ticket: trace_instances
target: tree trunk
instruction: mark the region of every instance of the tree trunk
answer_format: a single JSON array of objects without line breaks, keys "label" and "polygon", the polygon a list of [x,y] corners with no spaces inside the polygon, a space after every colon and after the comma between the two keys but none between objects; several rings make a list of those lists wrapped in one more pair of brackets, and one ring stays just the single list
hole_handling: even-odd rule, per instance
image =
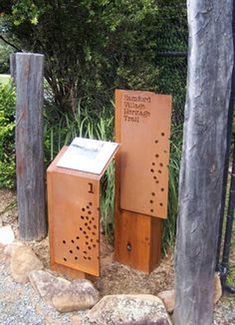
[{"label": "tree trunk", "polygon": [[25,53],[16,53],[16,83],[17,87],[16,106],[16,157],[17,179],[17,199],[19,215],[19,228],[20,238],[24,240],[38,240],[42,238],[46,235],[47,229],[45,214],[44,179],[43,132],[43,69],[44,55]]},{"label": "tree trunk", "polygon": [[185,112],[183,156],[182,157],[179,190],[179,214],[177,228],[177,237],[175,257],[176,285],[176,305],[174,314],[175,324],[180,325],[206,325],[212,323],[213,309],[212,299],[213,295],[213,282],[215,265],[222,187],[222,182],[226,142],[227,119],[231,87],[231,78],[233,63],[232,21],[232,0],[188,0],[189,45],[187,98]]}]

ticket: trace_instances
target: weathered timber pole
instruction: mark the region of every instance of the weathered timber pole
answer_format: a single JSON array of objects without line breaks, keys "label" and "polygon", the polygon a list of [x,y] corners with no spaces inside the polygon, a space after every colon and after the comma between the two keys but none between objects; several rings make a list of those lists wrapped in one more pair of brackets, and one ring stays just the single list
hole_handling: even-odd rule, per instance
[{"label": "weathered timber pole", "polygon": [[183,153],[181,165],[179,192],[179,211],[175,257],[176,285],[176,305],[174,315],[175,325],[207,325],[212,324],[213,314],[213,282],[215,266],[222,187],[223,171],[226,146],[227,120],[230,96],[233,61],[232,18],[232,0],[219,0],[214,1],[206,0],[188,0],[189,48],[187,94],[185,114]]},{"label": "weathered timber pole", "polygon": [[12,78],[15,84],[16,82],[16,54],[14,53],[10,55],[10,73]]},{"label": "weathered timber pole", "polygon": [[17,200],[19,215],[19,230],[20,238],[24,240],[39,240],[45,236],[47,231],[47,226],[45,214],[44,177],[43,131],[43,74],[44,56],[39,54],[23,53],[16,53],[16,83],[17,87],[16,94],[16,160],[17,182]]}]

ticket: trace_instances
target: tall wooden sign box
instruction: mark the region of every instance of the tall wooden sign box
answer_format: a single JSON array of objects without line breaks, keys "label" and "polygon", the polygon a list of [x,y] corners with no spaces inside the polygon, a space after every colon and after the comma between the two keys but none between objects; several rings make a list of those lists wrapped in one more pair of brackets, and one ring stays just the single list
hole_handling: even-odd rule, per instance
[{"label": "tall wooden sign box", "polygon": [[116,194],[115,233],[115,259],[120,262],[142,271],[149,273],[156,267],[160,260],[161,254],[161,241],[162,225],[161,220],[167,218],[168,184],[169,144],[171,117],[171,96],[163,95],[158,95],[151,92],[116,90],[115,97],[116,108],[115,115],[115,127],[116,141],[122,144],[116,158]]},{"label": "tall wooden sign box", "polygon": [[[87,274],[95,276],[99,276],[100,272],[100,197],[100,181],[109,164],[118,148],[113,142],[107,146],[103,145],[103,153],[100,154],[96,149],[92,151],[92,147],[84,147],[84,154],[91,156],[91,161],[87,160],[87,165],[94,165],[94,168],[99,167],[100,161],[104,165],[99,173],[89,172],[73,169],[76,164],[77,157],[79,163],[83,159],[82,155],[76,157],[76,149],[81,151],[82,145],[75,143],[72,149],[75,151],[62,162],[62,158],[64,158],[68,147],[63,148],[49,167],[47,171],[48,195],[49,229],[51,268],[54,270],[74,278],[84,278]],[[92,143],[99,144],[100,141],[77,138],[90,145]],[[83,167],[87,168],[85,160]],[[57,166],[61,163],[61,166]]]}]

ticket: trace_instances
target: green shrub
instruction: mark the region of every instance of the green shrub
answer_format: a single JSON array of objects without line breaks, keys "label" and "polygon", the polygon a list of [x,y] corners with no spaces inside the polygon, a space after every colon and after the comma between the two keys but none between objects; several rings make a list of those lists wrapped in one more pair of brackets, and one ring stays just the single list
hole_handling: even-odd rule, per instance
[{"label": "green shrub", "polygon": [[3,85],[0,84],[0,187],[13,188],[15,185],[15,146],[14,141],[15,119],[15,90],[11,82]]}]

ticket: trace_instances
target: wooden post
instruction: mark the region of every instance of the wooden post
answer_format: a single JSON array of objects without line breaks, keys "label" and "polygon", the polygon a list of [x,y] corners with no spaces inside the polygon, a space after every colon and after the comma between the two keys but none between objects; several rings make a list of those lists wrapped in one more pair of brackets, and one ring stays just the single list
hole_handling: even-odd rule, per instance
[{"label": "wooden post", "polygon": [[17,87],[16,96],[16,161],[17,183],[17,197],[19,216],[19,232],[21,240],[41,240],[47,233],[47,226],[45,214],[44,179],[43,132],[43,72],[44,56],[39,54],[23,53],[16,53],[16,83]]},{"label": "wooden post", "polygon": [[174,314],[175,324],[180,325],[190,324],[194,325],[205,324],[212,324],[213,308],[213,283],[215,267],[222,187],[222,181],[226,142],[227,119],[230,96],[233,61],[232,18],[232,0],[222,0],[213,2],[202,0],[188,0],[189,45],[187,99],[186,104],[184,130],[184,139],[179,190],[179,213],[177,229],[176,257],[175,261],[176,279],[176,305]]},{"label": "wooden post", "polygon": [[16,85],[16,54],[14,53],[10,55],[10,73],[13,80]]}]

